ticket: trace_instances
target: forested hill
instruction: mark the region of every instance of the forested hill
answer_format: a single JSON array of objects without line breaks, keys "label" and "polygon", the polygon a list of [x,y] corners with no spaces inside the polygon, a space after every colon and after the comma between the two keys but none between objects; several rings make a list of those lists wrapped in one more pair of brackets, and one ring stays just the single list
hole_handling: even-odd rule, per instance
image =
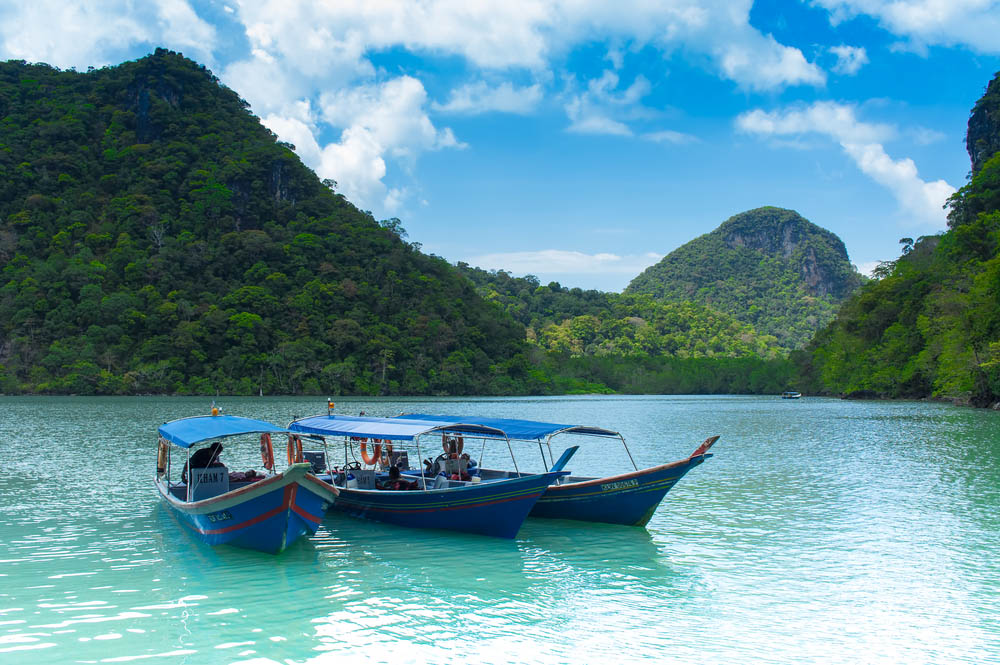
[{"label": "forested hill", "polygon": [[529,342],[548,352],[579,357],[591,356],[612,357],[734,358],[751,357],[770,359],[785,355],[773,337],[759,334],[750,325],[693,302],[669,303],[659,302],[646,295],[628,295],[563,287],[557,281],[542,286],[535,276],[514,277],[503,271],[487,271],[459,262],[458,267],[475,285],[484,298],[499,305],[517,321],[525,326]]},{"label": "forested hill", "polygon": [[876,272],[878,280],[868,284],[844,305],[835,322],[819,334],[806,350],[794,358],[810,390],[866,396],[901,397],[940,396],[986,405],[1000,401],[1000,73],[989,84],[985,94],[974,107],[968,124],[967,145],[973,169],[970,181],[949,200],[948,230],[942,234],[907,242],[899,259],[882,264]]},{"label": "forested hill", "polygon": [[139,61],[82,73],[15,61],[0,66],[0,392],[151,393],[486,393],[526,391],[525,329],[476,294],[473,286],[442,259],[425,256],[398,237],[398,221],[382,225],[332,191],[248,111],[247,104],[200,65],[163,49]]},{"label": "forested hill", "polygon": [[821,328],[834,318],[839,303],[862,283],[863,278],[850,263],[843,242],[834,234],[811,223],[794,211],[773,207],[763,207],[735,215],[713,231],[683,245],[637,276],[626,289],[626,294],[645,294],[670,302],[695,301],[751,325],[760,333],[773,335],[784,349],[800,348]]}]

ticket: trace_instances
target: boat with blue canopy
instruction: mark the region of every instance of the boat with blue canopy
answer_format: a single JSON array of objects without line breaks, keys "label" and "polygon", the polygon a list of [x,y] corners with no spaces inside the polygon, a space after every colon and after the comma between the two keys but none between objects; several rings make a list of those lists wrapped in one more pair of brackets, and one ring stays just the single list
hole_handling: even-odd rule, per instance
[{"label": "boat with blue canopy", "polygon": [[[323,450],[307,451],[307,455],[314,455],[322,467],[330,458],[330,444],[343,447],[343,463],[327,468],[331,482],[341,491],[332,509],[354,516],[407,527],[444,529],[513,539],[545,488],[565,474],[556,465],[545,473],[484,477],[477,474],[477,464],[462,449],[460,442],[451,436],[440,438],[442,430],[454,427],[452,422],[410,421],[406,419],[339,415],[329,412],[325,414],[299,419],[289,424],[288,429],[321,446]],[[483,435],[493,442],[506,440],[503,432],[488,426],[479,426],[469,423],[465,428]],[[435,457],[431,451],[443,444],[444,452]],[[415,453],[418,467],[412,468],[408,458]],[[421,468],[425,452],[430,454]]]},{"label": "boat with blue canopy", "polygon": [[[667,493],[686,473],[712,456],[708,451],[720,436],[708,437],[688,458],[640,470],[620,432],[598,427],[551,423],[514,419],[426,414],[406,414],[399,417],[411,422],[451,423],[445,427],[438,426],[438,431],[467,439],[471,437],[502,437],[508,442],[528,442],[537,444],[545,469],[556,463],[552,447],[553,437],[564,435],[577,435],[621,442],[633,470],[602,477],[589,477],[573,475],[558,478],[548,486],[531,511],[530,516],[645,526]],[[479,473],[483,479],[516,477],[521,472],[480,468]]]},{"label": "boat with blue canopy", "polygon": [[[300,437],[284,428],[262,420],[219,414],[213,406],[213,415],[188,417],[163,424],[158,429],[158,451],[155,484],[164,502],[182,525],[198,539],[211,545],[227,544],[270,553],[279,553],[303,535],[315,533],[326,511],[336,498],[338,490],[312,473],[314,467],[304,456]],[[259,443],[260,461],[264,471],[231,472],[221,460],[222,449],[230,451],[241,441],[254,457]],[[287,465],[279,472],[276,467],[272,437],[287,437]]]}]

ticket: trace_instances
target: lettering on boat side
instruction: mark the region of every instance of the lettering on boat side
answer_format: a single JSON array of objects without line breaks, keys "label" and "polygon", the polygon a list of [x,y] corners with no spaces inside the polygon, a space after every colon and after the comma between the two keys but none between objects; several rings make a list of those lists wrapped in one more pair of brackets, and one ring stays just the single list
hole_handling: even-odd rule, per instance
[{"label": "lettering on boat side", "polygon": [[632,479],[603,484],[601,486],[601,491],[609,491],[629,488],[632,487],[638,487],[639,484],[638,479]]},{"label": "lettering on boat side", "polygon": [[223,511],[216,513],[206,515],[211,523],[225,521],[233,519],[232,518],[231,514],[227,511]]}]

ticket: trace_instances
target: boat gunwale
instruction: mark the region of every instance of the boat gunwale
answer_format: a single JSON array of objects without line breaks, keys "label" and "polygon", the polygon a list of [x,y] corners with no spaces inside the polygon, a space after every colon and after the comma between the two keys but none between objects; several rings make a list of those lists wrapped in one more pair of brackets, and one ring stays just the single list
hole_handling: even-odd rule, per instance
[{"label": "boat gunwale", "polygon": [[[159,475],[154,481],[162,497],[173,507],[183,512],[194,515],[214,513],[259,497],[294,483],[333,503],[339,493],[339,489],[323,481],[308,471],[312,467],[309,462],[294,464],[281,473],[219,495],[193,502],[180,500],[171,493],[170,488]],[[307,480],[320,487],[315,488],[303,483]]]}]

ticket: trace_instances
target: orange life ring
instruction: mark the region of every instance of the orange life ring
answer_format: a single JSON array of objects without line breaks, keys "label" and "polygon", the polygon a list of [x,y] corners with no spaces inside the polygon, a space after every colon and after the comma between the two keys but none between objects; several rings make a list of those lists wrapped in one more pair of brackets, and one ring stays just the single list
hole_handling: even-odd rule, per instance
[{"label": "orange life ring", "polygon": [[157,461],[157,473],[162,474],[166,472],[167,461],[168,457],[168,444],[162,437],[159,441]]},{"label": "orange life ring", "polygon": [[373,453],[370,457],[367,451],[367,439],[362,437],[360,445],[361,456],[365,464],[375,464],[380,459],[382,447],[381,440],[373,439],[374,446]]},{"label": "orange life ring", "polygon": [[288,437],[287,452],[287,456],[288,464],[298,463],[302,462],[304,458],[303,453],[303,445],[300,437],[296,435],[291,435]]},{"label": "orange life ring", "polygon": [[270,470],[274,470],[274,459],[273,448],[270,434],[266,433],[261,435],[260,444],[260,448],[262,463],[265,469]]},{"label": "orange life ring", "polygon": [[[452,438],[456,443],[456,455],[461,455],[464,448],[464,441],[462,436],[457,436]],[[445,454],[452,454],[449,445],[449,438],[442,434],[442,447]]]}]

